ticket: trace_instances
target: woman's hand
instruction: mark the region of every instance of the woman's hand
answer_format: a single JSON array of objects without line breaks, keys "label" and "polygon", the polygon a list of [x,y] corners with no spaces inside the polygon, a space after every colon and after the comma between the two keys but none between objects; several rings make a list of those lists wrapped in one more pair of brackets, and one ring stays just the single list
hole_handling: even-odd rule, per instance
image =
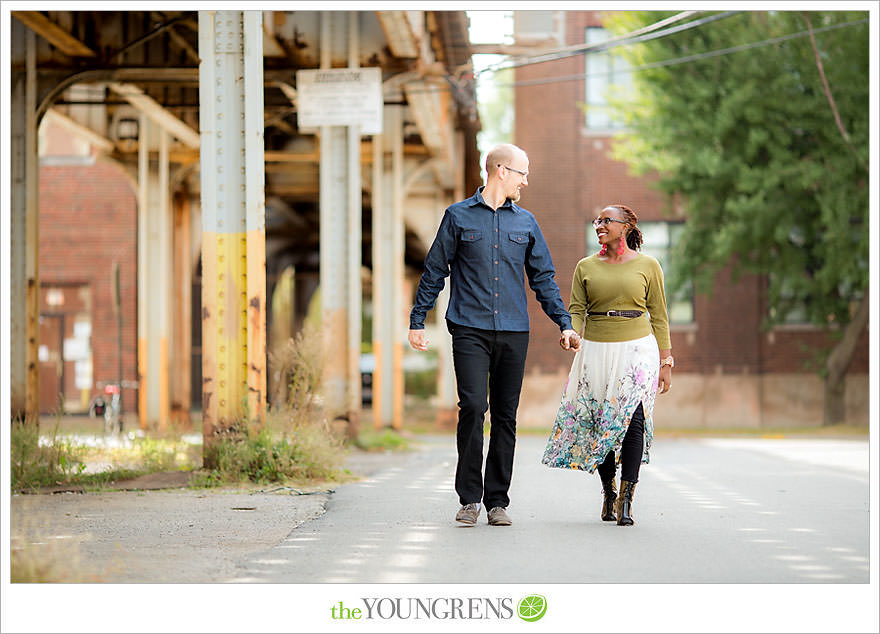
[{"label": "woman's hand", "polygon": [[563,330],[559,342],[560,346],[565,350],[572,350],[577,351],[580,347],[580,336],[573,330]]},{"label": "woman's hand", "polygon": [[662,394],[667,392],[671,386],[672,367],[665,365],[660,368],[658,382],[659,393]]}]

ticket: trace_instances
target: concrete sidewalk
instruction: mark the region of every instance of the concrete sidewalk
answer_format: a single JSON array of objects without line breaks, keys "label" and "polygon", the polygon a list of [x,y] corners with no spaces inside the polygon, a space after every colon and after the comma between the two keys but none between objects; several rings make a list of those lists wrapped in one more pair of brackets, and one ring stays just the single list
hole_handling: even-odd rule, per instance
[{"label": "concrete sidewalk", "polygon": [[[258,552],[278,544],[298,526],[323,514],[333,489],[302,490],[273,485],[243,489],[187,489],[188,472],[169,472],[148,475],[113,485],[119,490],[91,494],[59,486],[55,492],[10,496],[10,532],[13,549],[22,549],[28,560],[39,564],[51,581],[66,582],[145,583],[209,583],[234,578],[237,562],[250,553]],[[403,462],[407,457],[405,453],[351,451],[342,465],[357,478],[367,477],[377,471]]]}]

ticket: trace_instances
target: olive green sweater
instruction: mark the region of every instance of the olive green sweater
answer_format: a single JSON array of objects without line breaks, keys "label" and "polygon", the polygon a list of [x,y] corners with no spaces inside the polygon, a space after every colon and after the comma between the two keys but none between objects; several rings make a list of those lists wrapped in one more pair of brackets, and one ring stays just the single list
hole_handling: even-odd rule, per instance
[{"label": "olive green sweater", "polygon": [[580,333],[587,312],[604,312],[612,310],[639,310],[650,314],[636,318],[629,318],[613,316],[587,316],[583,336],[587,340],[606,342],[626,341],[641,338],[653,332],[660,350],[666,350],[671,348],[662,268],[655,258],[639,253],[633,259],[622,263],[610,263],[601,260],[595,255],[582,259],[577,265],[573,276],[569,308],[574,330]]}]

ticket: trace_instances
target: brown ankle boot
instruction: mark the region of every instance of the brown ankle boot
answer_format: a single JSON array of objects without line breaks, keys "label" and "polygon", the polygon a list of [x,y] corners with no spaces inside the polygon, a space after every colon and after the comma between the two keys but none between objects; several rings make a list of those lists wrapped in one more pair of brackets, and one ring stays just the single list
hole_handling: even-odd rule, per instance
[{"label": "brown ankle boot", "polygon": [[629,526],[633,525],[634,521],[632,517],[632,503],[634,491],[636,483],[628,481],[621,480],[620,492],[615,507],[615,512],[617,516],[617,521],[618,525]]},{"label": "brown ankle boot", "polygon": [[614,511],[615,503],[617,499],[617,489],[615,479],[613,476],[608,480],[602,480],[604,498],[601,513],[601,519],[604,521],[616,521],[617,517]]}]

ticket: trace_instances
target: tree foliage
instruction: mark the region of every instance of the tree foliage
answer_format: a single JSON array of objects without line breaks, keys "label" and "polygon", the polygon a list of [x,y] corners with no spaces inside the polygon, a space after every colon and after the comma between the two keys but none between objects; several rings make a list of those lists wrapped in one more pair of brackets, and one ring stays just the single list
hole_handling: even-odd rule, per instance
[{"label": "tree foliage", "polygon": [[[868,288],[869,31],[866,12],[761,12],[745,12],[663,38],[613,49],[628,59],[633,71],[636,98],[616,106],[628,129],[615,144],[615,154],[641,173],[659,173],[658,185],[668,196],[669,204],[683,204],[688,220],[674,259],[674,267],[691,272],[699,291],[709,292],[715,272],[731,264],[735,277],[744,272],[768,274],[768,326],[783,321],[793,308],[803,309],[809,321],[822,327],[848,324]],[[657,12],[619,12],[607,25],[617,33],[629,32],[672,14]],[[841,126],[837,122],[823,84],[809,35],[781,40],[786,35],[807,32],[807,19],[814,30],[816,45]],[[775,43],[717,54],[713,52],[776,38]],[[659,63],[694,56],[689,62],[665,65]]]}]

